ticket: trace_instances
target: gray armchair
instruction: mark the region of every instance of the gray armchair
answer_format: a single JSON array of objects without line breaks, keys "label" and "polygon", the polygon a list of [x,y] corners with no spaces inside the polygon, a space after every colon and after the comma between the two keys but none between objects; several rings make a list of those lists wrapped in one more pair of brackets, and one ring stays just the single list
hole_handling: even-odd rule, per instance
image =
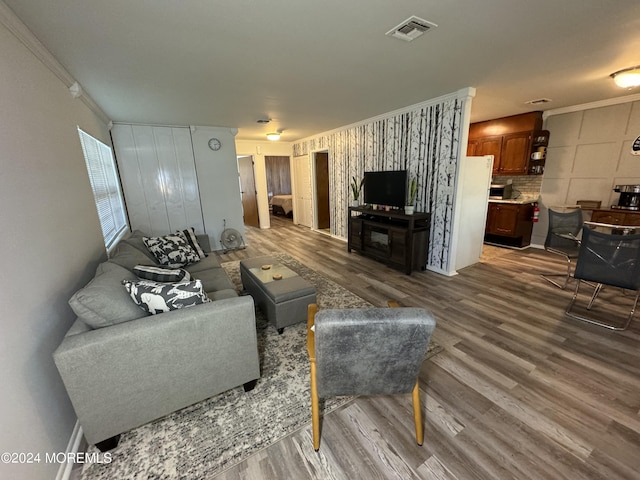
[{"label": "gray armchair", "polygon": [[418,375],[436,324],[434,317],[425,309],[413,308],[328,309],[318,312],[317,305],[309,305],[307,343],[311,366],[312,423],[314,450],[318,450],[320,446],[320,417],[319,398],[344,395],[382,395],[404,393],[412,393],[416,440],[420,446],[423,442],[423,430],[418,381]]}]

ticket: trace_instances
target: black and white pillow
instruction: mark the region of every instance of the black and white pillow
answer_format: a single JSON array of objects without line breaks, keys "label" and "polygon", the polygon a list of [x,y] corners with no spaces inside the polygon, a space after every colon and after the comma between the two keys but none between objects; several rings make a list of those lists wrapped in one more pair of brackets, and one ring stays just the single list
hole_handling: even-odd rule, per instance
[{"label": "black and white pillow", "polygon": [[138,278],[148,280],[159,282],[171,283],[186,282],[191,280],[189,272],[181,268],[173,268],[141,265],[137,265],[131,270]]},{"label": "black and white pillow", "polygon": [[176,233],[183,236],[187,242],[193,249],[198,255],[202,259],[207,258],[207,255],[202,248],[199,243],[193,227],[188,228],[177,232]]},{"label": "black and white pillow", "polygon": [[135,281],[123,280],[122,283],[134,302],[142,309],[151,314],[156,314],[184,308],[188,308],[197,305],[211,301],[204,291],[200,280],[196,280],[191,282],[173,283],[163,283],[146,280]]},{"label": "black and white pillow", "polygon": [[180,267],[200,261],[199,255],[188,243],[182,234],[173,234],[160,237],[143,237],[143,241],[149,251],[153,254],[160,264],[172,267]]}]

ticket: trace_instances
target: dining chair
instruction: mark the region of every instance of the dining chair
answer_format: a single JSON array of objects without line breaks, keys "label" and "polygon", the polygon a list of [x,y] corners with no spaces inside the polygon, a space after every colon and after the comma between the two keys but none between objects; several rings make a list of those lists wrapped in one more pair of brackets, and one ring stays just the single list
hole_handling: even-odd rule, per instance
[{"label": "dining chair", "polygon": [[575,202],[581,208],[582,212],[583,220],[586,221],[590,221],[593,211],[598,209],[601,207],[602,201],[598,200],[579,200]]},{"label": "dining chair", "polygon": [[[602,232],[585,225],[582,231],[581,244],[574,273],[574,277],[577,281],[574,293],[565,313],[569,317],[614,330],[623,330],[627,329],[633,318],[640,294],[640,233],[631,233],[630,226],[625,230],[615,225],[609,225],[611,232]],[[629,313],[624,321],[616,320],[614,312],[609,309],[605,312],[605,318],[597,318],[593,313],[592,308],[602,289],[608,286],[618,287],[624,290],[632,291],[635,296]],[[585,313],[579,313],[574,310],[582,282],[589,282],[593,288],[593,293],[585,309]],[[601,229],[606,224],[594,224]]]},{"label": "dining chair", "polygon": [[307,346],[311,368],[311,394],[313,445],[315,450],[319,451],[321,430],[319,398],[347,395],[380,395],[412,393],[416,443],[422,445],[424,439],[418,377],[436,322],[431,312],[421,308],[375,308],[353,309],[328,309],[319,311],[316,303],[308,306]]},{"label": "dining chair", "polygon": [[[542,278],[551,283],[559,288],[565,289],[572,275],[572,261],[578,257],[579,247],[579,234],[583,225],[582,211],[578,205],[563,212],[551,208],[547,211],[549,220],[547,234],[544,245],[545,250],[551,253],[562,256],[566,259],[566,273],[545,273],[541,274]],[[562,277],[563,280],[559,282],[552,279],[552,277]]]}]

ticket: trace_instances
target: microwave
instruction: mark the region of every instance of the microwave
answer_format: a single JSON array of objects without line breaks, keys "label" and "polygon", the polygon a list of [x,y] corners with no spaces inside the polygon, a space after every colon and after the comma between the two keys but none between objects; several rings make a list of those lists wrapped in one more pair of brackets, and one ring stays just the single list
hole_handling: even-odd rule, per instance
[{"label": "microwave", "polygon": [[489,199],[510,199],[512,196],[512,184],[491,184],[489,191]]}]

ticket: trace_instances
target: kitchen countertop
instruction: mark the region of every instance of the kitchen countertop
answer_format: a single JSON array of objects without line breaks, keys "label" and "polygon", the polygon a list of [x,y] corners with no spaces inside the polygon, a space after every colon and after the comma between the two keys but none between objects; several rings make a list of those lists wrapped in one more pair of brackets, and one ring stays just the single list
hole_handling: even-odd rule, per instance
[{"label": "kitchen countertop", "polygon": [[539,195],[523,195],[517,198],[507,199],[495,199],[489,198],[488,202],[496,203],[519,204],[526,204],[531,203],[538,202],[539,198]]}]

